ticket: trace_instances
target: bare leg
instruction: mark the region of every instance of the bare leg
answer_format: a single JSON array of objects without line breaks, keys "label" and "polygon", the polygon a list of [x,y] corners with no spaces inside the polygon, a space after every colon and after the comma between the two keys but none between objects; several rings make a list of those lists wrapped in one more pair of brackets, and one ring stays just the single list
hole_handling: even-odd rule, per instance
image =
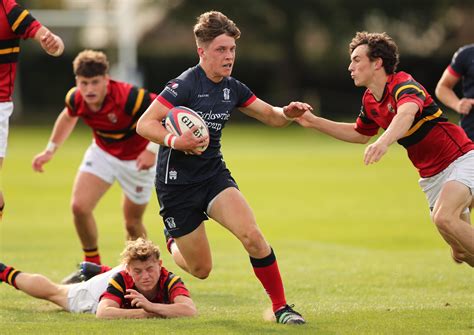
[{"label": "bare leg", "polygon": [[143,223],[143,217],[147,204],[141,205],[134,203],[124,195],[123,206],[123,210],[125,221],[125,226],[127,233],[127,239],[135,240],[140,237],[146,238],[147,234],[146,229]]},{"label": "bare leg", "polygon": [[88,172],[79,172],[76,178],[73,190],[72,205],[75,227],[84,249],[92,249],[97,248],[98,235],[96,223],[92,213],[98,202],[111,185],[100,178]]},{"label": "bare leg", "polygon": [[464,185],[456,181],[450,181],[443,186],[442,190],[433,210],[433,220],[442,236],[451,246],[453,250],[453,255],[458,260],[465,261],[474,256],[474,230],[470,223],[469,217],[461,213],[472,204],[472,196],[469,189]]},{"label": "bare leg", "polygon": [[55,284],[45,276],[38,274],[32,274],[21,272],[16,278],[16,285],[18,289],[31,296],[37,298],[47,300],[54,303],[59,306],[66,310],[67,310],[68,306],[68,301],[67,297],[69,289],[68,286]]},{"label": "bare leg", "polygon": [[209,244],[205,230],[205,226],[203,223],[195,230],[189,234],[175,239],[176,247],[174,244],[171,249],[172,256],[176,264],[189,273],[198,278],[203,279],[208,277],[212,269],[212,258]]},{"label": "bare leg", "polygon": [[254,258],[263,258],[269,255],[271,251],[270,247],[264,238],[256,223],[252,210],[239,190],[233,187],[229,187],[220,193],[216,198],[210,210],[210,216],[230,231],[239,239],[250,256]]}]

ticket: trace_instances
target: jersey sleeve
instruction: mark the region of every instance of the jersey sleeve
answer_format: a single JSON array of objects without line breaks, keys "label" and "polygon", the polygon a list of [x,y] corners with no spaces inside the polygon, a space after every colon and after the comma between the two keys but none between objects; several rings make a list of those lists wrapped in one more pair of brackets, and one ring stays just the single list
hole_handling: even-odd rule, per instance
[{"label": "jersey sleeve", "polygon": [[362,105],[360,112],[356,120],[356,124],[354,129],[359,133],[368,136],[373,136],[377,134],[379,129],[379,125],[376,123],[366,115],[364,106]]},{"label": "jersey sleeve", "polygon": [[112,277],[109,281],[106,291],[101,295],[100,300],[104,299],[108,299],[112,300],[116,302],[121,306],[123,305],[125,301],[126,287],[125,280],[122,274],[119,272]]},{"label": "jersey sleeve", "polygon": [[24,39],[33,38],[41,26],[41,24],[30,14],[28,10],[19,5],[13,0],[4,0],[4,6],[6,11],[8,23],[12,32],[17,35]]},{"label": "jersey sleeve", "polygon": [[257,98],[251,90],[244,84],[237,80],[236,81],[237,88],[238,100],[237,107],[246,107],[253,103]]},{"label": "jersey sleeve", "polygon": [[427,95],[425,91],[421,85],[417,82],[413,80],[408,80],[398,84],[393,88],[392,93],[396,103],[398,107],[408,102],[412,102],[416,104],[419,109],[417,115],[420,115],[423,110],[423,108]]},{"label": "jersey sleeve", "polygon": [[135,86],[132,86],[129,91],[127,97],[124,108],[125,113],[133,117],[138,117],[142,115],[146,110],[154,99],[156,98],[156,94],[148,92],[145,88],[139,88]]},{"label": "jersey sleeve", "polygon": [[178,79],[173,80],[168,82],[162,92],[158,95],[157,100],[169,108],[172,108],[176,106],[186,105],[189,100],[191,96],[192,87],[192,83]]},{"label": "jersey sleeve", "polygon": [[469,62],[473,61],[469,58],[469,53],[466,48],[462,47],[463,48],[458,49],[454,55],[453,56],[450,64],[448,67],[448,71],[453,75],[459,78],[460,77],[464,75],[467,71],[469,64]]},{"label": "jersey sleeve", "polygon": [[78,92],[76,87],[74,87],[70,89],[66,95],[65,100],[65,105],[67,109],[68,114],[71,116],[78,116],[77,113],[77,108],[76,100]]},{"label": "jersey sleeve", "polygon": [[190,297],[190,294],[180,277],[172,273],[169,273],[168,277],[165,283],[165,287],[168,293],[168,296],[171,303],[174,303],[174,301],[176,297],[181,295],[185,296]]}]

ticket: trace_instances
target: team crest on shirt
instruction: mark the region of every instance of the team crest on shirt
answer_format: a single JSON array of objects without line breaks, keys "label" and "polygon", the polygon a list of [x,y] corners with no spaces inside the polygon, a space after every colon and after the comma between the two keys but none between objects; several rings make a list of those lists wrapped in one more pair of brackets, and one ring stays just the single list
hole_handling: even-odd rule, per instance
[{"label": "team crest on shirt", "polygon": [[173,169],[172,168],[169,172],[169,179],[172,180],[177,180],[177,171]]},{"label": "team crest on shirt", "polygon": [[110,122],[115,124],[118,121],[117,116],[115,113],[111,112],[112,113],[108,113],[107,116]]},{"label": "team crest on shirt", "polygon": [[395,113],[395,111],[393,107],[389,102],[387,106],[387,107],[390,113]]},{"label": "team crest on shirt", "polygon": [[223,97],[224,101],[229,101],[230,99],[230,89],[228,88],[224,88],[223,91]]},{"label": "team crest on shirt", "polygon": [[136,186],[136,193],[140,193],[143,192],[143,187],[141,186]]}]

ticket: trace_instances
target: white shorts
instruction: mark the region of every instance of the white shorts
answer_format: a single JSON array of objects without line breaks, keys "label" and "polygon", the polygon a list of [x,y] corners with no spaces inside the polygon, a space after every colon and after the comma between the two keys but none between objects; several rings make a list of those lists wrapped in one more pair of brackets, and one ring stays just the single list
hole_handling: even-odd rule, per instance
[{"label": "white shorts", "polygon": [[82,172],[87,172],[95,175],[110,184],[117,180],[126,196],[134,203],[140,205],[148,203],[151,196],[154,184],[155,166],[147,170],[138,171],[136,164],[136,160],[121,160],[111,155],[103,150],[94,143],[87,149],[79,170]]},{"label": "white shorts", "polygon": [[13,111],[13,102],[0,102],[0,158],[4,158],[6,154],[7,144],[9,125],[9,119]]},{"label": "white shorts", "polygon": [[[446,182],[453,181],[457,181],[465,185],[470,189],[471,195],[474,195],[474,150],[471,151],[458,158],[445,169],[432,177],[419,179],[419,184],[426,196],[431,210],[432,211],[441,191],[442,188]],[[469,213],[469,208],[466,208],[462,213]]]},{"label": "white shorts", "polygon": [[110,278],[124,269],[124,265],[120,265],[115,267],[109,271],[95,276],[89,280],[84,282],[69,285],[68,298],[68,311],[72,313],[89,313],[96,314],[98,304],[101,295],[106,291]]}]

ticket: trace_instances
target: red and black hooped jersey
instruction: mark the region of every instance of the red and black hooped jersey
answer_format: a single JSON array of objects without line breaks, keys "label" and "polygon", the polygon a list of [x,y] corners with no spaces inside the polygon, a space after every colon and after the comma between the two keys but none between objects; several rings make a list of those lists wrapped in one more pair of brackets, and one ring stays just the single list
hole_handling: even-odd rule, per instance
[{"label": "red and black hooped jersey", "polygon": [[11,101],[13,92],[16,73],[16,69],[20,48],[20,38],[26,39],[34,37],[41,25],[28,11],[20,6],[13,0],[1,0],[0,17],[0,102]]},{"label": "red and black hooped jersey", "polygon": [[136,127],[137,121],[157,95],[146,90],[127,83],[110,80],[107,93],[102,106],[100,110],[96,112],[92,111],[84,100],[79,90],[75,87],[68,92],[65,99],[67,109],[70,116],[81,117],[88,126],[92,129],[97,145],[105,151],[119,159],[124,160],[134,160],[146,147],[149,141],[142,137],[136,133]]},{"label": "red and black hooped jersey", "polygon": [[355,130],[364,135],[375,136],[380,128],[387,129],[397,113],[398,107],[408,102],[415,103],[419,109],[409,131],[397,142],[406,148],[410,159],[422,177],[432,176],[442,171],[453,161],[467,152],[474,149],[474,144],[469,139],[461,128],[451,123],[447,122],[447,118],[443,116],[443,113],[423,86],[414,80],[412,76],[404,72],[400,72],[389,76],[382,99],[378,102],[368,88],[363,96],[361,111],[356,121]]},{"label": "red and black hooped jersey", "polygon": [[[180,277],[168,271],[163,266],[161,269],[160,277],[157,284],[157,294],[153,299],[149,300],[154,303],[172,304],[177,296],[191,296]],[[115,275],[109,280],[109,284],[106,291],[101,295],[100,300],[106,298],[117,302],[120,306],[120,308],[129,309],[134,308],[131,305],[129,300],[124,297],[127,293],[126,289],[133,289],[138,291],[132,278],[126,271],[121,271]]]}]

